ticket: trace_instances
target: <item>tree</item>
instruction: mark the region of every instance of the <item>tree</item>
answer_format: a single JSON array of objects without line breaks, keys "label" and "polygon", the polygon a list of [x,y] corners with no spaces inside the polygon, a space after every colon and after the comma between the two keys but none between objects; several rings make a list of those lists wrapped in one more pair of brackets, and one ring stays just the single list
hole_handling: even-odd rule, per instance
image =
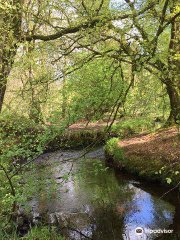
[{"label": "tree", "polygon": [[[50,41],[60,39],[69,35],[75,36],[73,35],[78,32],[84,33],[82,32],[86,29],[86,33],[88,34],[89,29],[96,27],[100,27],[113,20],[126,19],[129,17],[135,17],[142,14],[154,6],[155,1],[151,2],[150,1],[138,11],[127,13],[122,11],[114,15],[110,14],[108,7],[108,1],[100,0],[96,1],[96,4],[90,4],[84,1],[78,1],[74,3],[74,1],[59,1],[49,0],[44,3],[37,0],[32,1],[24,0],[26,1],[18,0],[13,1],[9,0],[7,1],[3,0],[0,6],[1,15],[0,30],[1,35],[0,42],[0,111],[1,111],[4,99],[6,88],[8,75],[9,75],[18,48],[22,42],[35,40]],[[25,21],[27,14],[29,21]],[[30,30],[27,25],[32,25]]]},{"label": "tree", "polygon": [[123,102],[123,99],[125,90],[129,85],[130,81],[125,81],[121,74],[122,68],[121,64],[119,62],[112,59],[104,58],[94,59],[90,63],[86,64],[80,69],[75,72],[76,73],[71,74],[67,82],[67,90],[69,98],[69,105],[73,116],[72,116],[75,121],[83,119],[89,120],[96,119],[104,119],[103,117],[104,115],[113,111],[113,106],[116,106],[118,102]]},{"label": "tree", "polygon": [[[168,122],[171,124],[177,121],[180,111],[179,106],[179,90],[177,85],[178,67],[174,68],[173,65],[177,66],[178,58],[179,44],[177,43],[178,39],[178,30],[180,11],[178,5],[178,1],[163,0],[161,1],[135,1],[126,0],[117,2],[121,5],[116,4],[114,9],[112,9],[112,14],[115,16],[122,13],[127,13],[128,17],[115,22],[114,21],[110,21],[99,28],[94,27],[92,32],[89,29],[89,34],[83,33],[68,39],[72,42],[66,49],[62,49],[66,55],[67,55],[77,49],[85,49],[89,53],[89,57],[86,57],[84,62],[91,61],[94,57],[114,59],[122,63],[129,63],[132,67],[132,82],[131,86],[133,86],[134,75],[140,73],[144,69],[157,76],[161,82],[161,83],[165,85],[169,96],[171,110]],[[146,12],[142,10],[146,8]],[[110,40],[112,44],[108,44]],[[143,14],[139,14],[140,11]]]},{"label": "tree", "polygon": [[[180,50],[180,36],[179,32],[180,28],[180,18],[179,20],[180,12],[180,4],[179,0],[173,1],[166,0],[159,4],[160,12],[158,8],[154,9],[156,16],[151,16],[156,20],[154,23],[158,22],[156,31],[154,31],[155,35],[152,39],[151,36],[142,24],[139,24],[137,18],[132,19],[135,26],[141,35],[142,40],[143,38],[143,43],[138,40],[139,44],[145,45],[144,52],[149,54],[138,60],[141,60],[141,64],[148,68],[149,70],[149,66],[154,68],[159,71],[159,78],[162,83],[166,85],[168,95],[169,95],[171,111],[167,122],[168,125],[174,124],[180,117],[180,86],[179,82],[180,70],[179,68],[180,64],[180,60],[179,56]],[[162,36],[167,30],[168,29],[170,37],[170,41],[166,41],[169,42],[169,46],[166,46],[163,50],[159,47],[162,42]],[[128,0],[126,0],[132,10],[135,9],[134,5]],[[164,53],[159,55],[159,52]],[[163,36],[168,37],[167,34]]]},{"label": "tree", "polygon": [[[179,80],[180,72],[180,56],[179,58],[180,50],[180,18],[179,20],[180,12],[180,2],[177,0],[175,1],[165,0],[161,1],[141,17],[137,16],[130,19],[130,24],[128,32],[125,36],[121,45],[127,55],[130,59],[132,65],[134,64],[136,72],[140,71],[144,68],[154,74],[158,74],[160,80],[166,87],[168,96],[169,95],[171,111],[167,123],[170,124],[174,124],[180,117],[180,84]],[[125,0],[126,3],[132,11],[137,12],[138,5],[141,1],[133,2],[129,0]],[[111,26],[116,33],[121,32],[116,26]],[[129,44],[127,44],[127,35],[129,38]],[[126,33],[128,23],[125,24]]]}]

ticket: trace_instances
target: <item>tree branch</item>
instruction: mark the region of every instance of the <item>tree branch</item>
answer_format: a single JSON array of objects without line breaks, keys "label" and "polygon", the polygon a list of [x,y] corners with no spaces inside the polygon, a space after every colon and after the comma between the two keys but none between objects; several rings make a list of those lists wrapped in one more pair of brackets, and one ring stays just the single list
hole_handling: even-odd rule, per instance
[{"label": "tree branch", "polygon": [[95,17],[92,19],[84,23],[83,20],[82,18],[82,21],[83,23],[78,24],[75,26],[71,26],[64,29],[54,34],[48,35],[25,35],[25,36],[20,39],[22,40],[28,40],[26,41],[36,40],[49,41],[54,40],[60,38],[65,35],[75,33],[81,30],[82,29],[92,28],[96,26],[98,24],[103,24],[115,20],[120,20],[134,17],[138,16],[142,14],[146,11],[150,9],[154,6],[156,1],[152,2],[143,8],[138,12],[133,12],[129,14],[117,15],[103,15]]}]

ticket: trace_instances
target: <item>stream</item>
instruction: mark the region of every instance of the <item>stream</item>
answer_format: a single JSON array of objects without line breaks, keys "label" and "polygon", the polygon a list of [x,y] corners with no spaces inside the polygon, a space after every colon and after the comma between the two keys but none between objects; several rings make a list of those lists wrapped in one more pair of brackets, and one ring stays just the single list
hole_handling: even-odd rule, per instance
[{"label": "stream", "polygon": [[[100,240],[116,240],[161,239],[180,239],[180,210],[177,190],[166,195],[160,199],[160,197],[169,190],[156,183],[150,183],[140,179],[133,175],[115,170],[111,167],[106,165],[103,148],[92,151],[78,159],[83,154],[83,150],[58,151],[54,153],[47,153],[40,156],[36,161],[38,176],[45,174],[48,184],[32,199],[28,202],[32,210],[34,222],[42,221],[46,224],[50,224],[58,226],[62,234],[66,234],[66,239],[73,240],[87,239]],[[149,230],[165,230],[173,233],[153,233]],[[144,230],[140,236],[135,231],[136,227],[140,227]],[[55,190],[50,191],[52,185],[48,182],[54,182]],[[74,161],[65,161],[70,158],[78,158]]]}]

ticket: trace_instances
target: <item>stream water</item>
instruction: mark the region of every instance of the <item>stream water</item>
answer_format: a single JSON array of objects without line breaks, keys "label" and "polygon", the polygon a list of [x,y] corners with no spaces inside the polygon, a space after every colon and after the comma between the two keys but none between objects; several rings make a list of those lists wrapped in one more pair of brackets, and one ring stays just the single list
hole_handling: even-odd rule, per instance
[{"label": "stream water", "polygon": [[[43,154],[36,162],[38,169],[39,176],[45,172],[47,181],[54,180],[54,184],[56,185],[56,189],[48,197],[48,192],[50,192],[50,184],[30,202],[35,223],[40,220],[48,224],[53,224],[59,227],[62,233],[66,235],[66,239],[75,240],[85,239],[102,240],[114,240],[159,239],[180,239],[180,209],[177,194],[177,190],[166,195],[161,200],[160,197],[168,190],[157,184],[143,181],[130,174],[117,171],[110,167],[108,169],[105,163],[103,149],[97,149],[74,161],[66,161],[66,159],[73,158],[77,158],[83,154],[83,151],[60,151],[53,153]],[[173,230],[173,234],[168,233],[160,234],[150,233],[150,230]],[[134,232],[137,227],[141,227],[144,231],[142,235],[138,235]]]}]

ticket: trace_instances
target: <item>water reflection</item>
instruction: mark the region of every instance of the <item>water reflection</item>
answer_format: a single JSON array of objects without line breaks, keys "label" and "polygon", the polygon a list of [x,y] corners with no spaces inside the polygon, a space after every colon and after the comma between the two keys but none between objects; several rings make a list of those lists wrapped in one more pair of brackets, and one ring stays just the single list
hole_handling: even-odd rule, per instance
[{"label": "water reflection", "polygon": [[[174,232],[179,232],[179,224],[174,224],[176,221],[180,223],[179,205],[170,204],[167,199],[159,200],[161,192],[165,190],[159,186],[151,192],[153,185],[149,184],[142,184],[138,181],[134,181],[130,175],[116,172],[110,167],[107,171],[99,172],[96,176],[93,164],[99,161],[93,157],[103,158],[102,150],[99,152],[91,153],[88,157],[92,159],[85,161],[83,166],[85,167],[86,171],[83,177],[75,179],[73,176],[61,187],[63,173],[68,172],[71,167],[69,163],[62,163],[62,159],[74,156],[76,157],[83,152],[78,151],[58,153],[47,161],[47,173],[50,168],[54,172],[47,178],[52,178],[56,179],[57,188],[55,197],[48,201],[45,194],[40,194],[40,198],[36,197],[31,203],[33,207],[33,213],[35,217],[40,216],[48,222],[52,222],[60,227],[63,231],[71,240],[86,239],[91,238],[95,240],[110,240],[163,239],[168,239],[172,238],[169,234],[160,236],[147,233],[144,233],[140,236],[136,235],[135,230],[137,227],[141,227],[145,230],[152,229],[174,229]],[[82,165],[83,160],[79,160],[74,166],[74,171],[77,171]],[[59,164],[53,169],[52,162],[56,162]],[[104,168],[105,168],[104,160],[101,160]],[[39,162],[43,162],[42,158]]]}]

